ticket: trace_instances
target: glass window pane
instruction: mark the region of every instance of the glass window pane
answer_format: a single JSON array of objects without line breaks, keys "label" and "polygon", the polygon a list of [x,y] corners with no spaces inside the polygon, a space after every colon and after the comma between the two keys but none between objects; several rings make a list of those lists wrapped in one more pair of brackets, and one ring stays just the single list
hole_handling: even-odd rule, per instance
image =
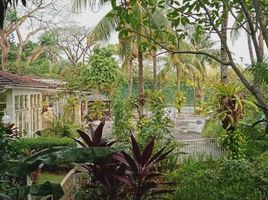
[{"label": "glass window pane", "polygon": [[19,96],[15,96],[15,110],[18,110],[19,108]]},{"label": "glass window pane", "polygon": [[0,111],[4,111],[6,108],[6,104],[0,104]]},{"label": "glass window pane", "polygon": [[0,97],[0,102],[6,102],[6,95],[5,94],[1,94]]},{"label": "glass window pane", "polygon": [[19,105],[19,109],[22,109],[23,107],[23,97],[25,97],[21,95],[19,96],[20,100],[18,101],[20,101]]},{"label": "glass window pane", "polygon": [[26,94],[24,98],[25,98],[25,108],[28,108],[28,96]]},{"label": "glass window pane", "polygon": [[30,106],[33,107],[33,95],[30,95],[31,100],[30,101]]}]

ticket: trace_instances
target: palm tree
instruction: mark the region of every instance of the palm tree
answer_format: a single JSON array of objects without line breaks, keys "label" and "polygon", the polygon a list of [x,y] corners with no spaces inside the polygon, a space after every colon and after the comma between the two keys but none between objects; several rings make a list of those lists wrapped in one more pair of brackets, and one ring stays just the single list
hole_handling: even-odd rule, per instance
[{"label": "palm tree", "polygon": [[[228,11],[226,3],[223,2],[223,12],[222,16],[221,33],[222,40],[221,43],[221,60],[225,62],[229,61],[228,60],[228,56],[226,50],[224,46],[224,43],[227,43],[227,37],[228,19],[229,11]],[[224,85],[225,84],[228,82],[228,66],[223,64],[221,64],[221,81]]]},{"label": "palm tree", "polygon": [[[125,26],[126,29],[130,28],[135,29],[136,33],[131,33],[132,37],[121,37],[121,39],[128,39],[132,40],[125,43],[135,44],[137,47],[138,69],[138,91],[139,113],[140,118],[143,114],[143,108],[145,99],[144,98],[144,67],[143,65],[144,55],[142,47],[142,43],[146,40],[140,35],[147,33],[147,28],[141,25],[141,23],[137,23],[135,27],[129,27]],[[95,27],[90,34],[88,38],[89,42],[101,40],[107,40],[110,36],[112,32],[119,24],[124,26],[124,21],[120,21],[120,17],[116,15],[116,10],[112,10],[107,13]],[[136,14],[135,15],[140,22],[142,22],[142,19],[147,12],[142,5],[140,1],[136,1],[134,5],[131,5],[131,10],[128,11]],[[156,25],[163,25],[167,24],[167,20],[163,19],[165,17],[158,9],[157,12],[149,13],[150,17],[152,23]],[[73,6],[75,8],[82,9],[80,8],[88,6],[92,7],[96,1],[92,2],[89,0],[75,0]],[[131,65],[134,58],[135,58],[134,54],[130,55],[132,56],[125,56]],[[102,0],[100,3],[104,3]],[[128,8],[127,4],[126,6],[127,10]],[[131,68],[132,66],[128,67]],[[156,67],[156,65],[153,66]]]}]

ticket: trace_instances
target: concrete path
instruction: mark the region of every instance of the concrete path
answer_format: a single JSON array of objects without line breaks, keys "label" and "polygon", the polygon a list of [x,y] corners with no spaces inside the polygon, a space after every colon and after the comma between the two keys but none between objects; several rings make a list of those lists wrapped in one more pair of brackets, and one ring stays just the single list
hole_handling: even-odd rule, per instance
[{"label": "concrete path", "polygon": [[206,118],[202,116],[192,115],[178,115],[174,121],[175,125],[175,126],[172,130],[172,135],[179,140],[195,139],[199,139],[202,138],[201,134],[205,124]]}]

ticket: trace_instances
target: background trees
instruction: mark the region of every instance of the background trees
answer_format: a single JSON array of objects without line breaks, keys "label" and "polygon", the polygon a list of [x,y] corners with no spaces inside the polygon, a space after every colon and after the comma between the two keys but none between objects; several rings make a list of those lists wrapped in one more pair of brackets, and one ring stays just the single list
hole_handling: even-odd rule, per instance
[{"label": "background trees", "polygon": [[53,1],[49,0],[47,1],[29,1],[27,7],[17,7],[15,10],[13,6],[7,7],[5,14],[5,22],[2,29],[0,29],[0,33],[1,61],[1,67],[3,70],[7,70],[8,59],[8,55],[10,51],[10,44],[9,39],[15,35],[18,42],[16,43],[17,47],[17,52],[16,61],[18,62],[23,61],[23,52],[28,42],[30,42],[33,37],[40,32],[61,22],[62,19],[64,18],[67,23],[68,19],[65,15],[64,8],[67,5],[59,1]]}]

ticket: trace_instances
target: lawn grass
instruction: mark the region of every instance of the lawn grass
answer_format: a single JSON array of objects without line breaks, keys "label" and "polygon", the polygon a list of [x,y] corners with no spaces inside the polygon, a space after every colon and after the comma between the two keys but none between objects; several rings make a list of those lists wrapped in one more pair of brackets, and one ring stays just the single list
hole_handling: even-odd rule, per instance
[{"label": "lawn grass", "polygon": [[42,172],[39,178],[38,183],[42,184],[43,183],[47,181],[49,181],[55,183],[60,183],[64,177],[67,173],[68,172]]}]

